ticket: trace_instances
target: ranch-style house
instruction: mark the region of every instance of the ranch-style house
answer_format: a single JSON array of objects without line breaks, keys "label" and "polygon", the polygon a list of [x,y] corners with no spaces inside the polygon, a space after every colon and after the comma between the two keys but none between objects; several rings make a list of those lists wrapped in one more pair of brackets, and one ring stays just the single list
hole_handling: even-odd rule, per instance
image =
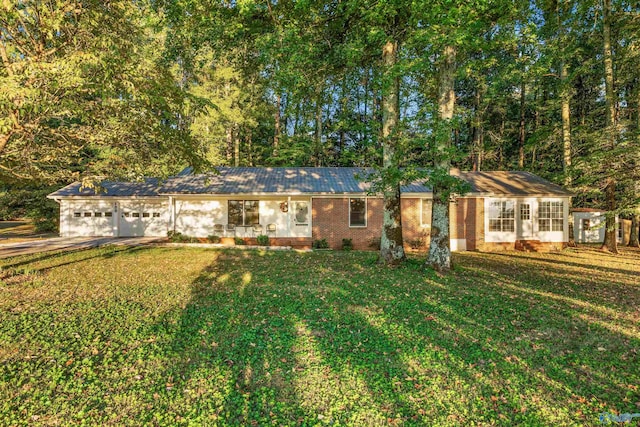
[{"label": "ranch-style house", "polygon": [[[143,182],[121,182],[103,181],[98,191],[84,187],[77,181],[47,196],[60,204],[60,236],[165,236],[171,231],[194,237],[219,236],[223,238],[241,237],[253,243],[260,234],[269,235],[271,244],[309,248],[314,240],[326,239],[331,248],[341,248],[343,239],[351,239],[355,249],[370,249],[380,237],[383,213],[381,196],[369,194],[369,184],[361,180],[368,172],[362,168],[308,167],[259,168],[255,167],[219,167],[216,174],[194,174],[189,170],[163,181],[148,179]],[[470,184],[472,191],[451,201],[451,246],[453,250],[560,250],[569,240],[568,231],[569,201],[572,194],[561,187],[528,172],[453,172]],[[417,182],[401,188],[403,235],[407,247],[426,247],[430,233],[432,193],[428,186]]]}]

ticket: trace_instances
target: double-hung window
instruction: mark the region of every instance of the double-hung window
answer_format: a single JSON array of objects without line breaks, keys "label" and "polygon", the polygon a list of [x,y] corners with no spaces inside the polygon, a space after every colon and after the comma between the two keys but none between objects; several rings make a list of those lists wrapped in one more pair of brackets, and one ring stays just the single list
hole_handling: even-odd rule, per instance
[{"label": "double-hung window", "polygon": [[563,231],[564,227],[564,207],[562,201],[544,201],[540,203],[538,219],[539,227],[539,231],[543,232],[556,231]]},{"label": "double-hung window", "polygon": [[255,224],[259,224],[259,201],[255,200],[228,200],[228,223],[238,226],[247,226]]},{"label": "double-hung window", "polygon": [[489,208],[489,232],[511,232],[515,231],[514,201],[491,201]]},{"label": "double-hung window", "polygon": [[349,227],[366,227],[366,198],[349,198]]}]

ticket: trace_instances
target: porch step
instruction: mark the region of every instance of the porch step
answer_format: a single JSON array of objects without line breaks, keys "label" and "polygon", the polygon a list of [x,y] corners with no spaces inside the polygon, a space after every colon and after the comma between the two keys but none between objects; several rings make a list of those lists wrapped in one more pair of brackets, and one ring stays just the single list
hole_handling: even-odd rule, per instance
[{"label": "porch step", "polygon": [[295,249],[312,249],[312,239],[306,238],[278,238],[276,241],[278,246],[290,246]]},{"label": "porch step", "polygon": [[538,240],[517,240],[515,243],[515,249],[520,251],[531,252],[538,252],[546,248],[546,245]]}]

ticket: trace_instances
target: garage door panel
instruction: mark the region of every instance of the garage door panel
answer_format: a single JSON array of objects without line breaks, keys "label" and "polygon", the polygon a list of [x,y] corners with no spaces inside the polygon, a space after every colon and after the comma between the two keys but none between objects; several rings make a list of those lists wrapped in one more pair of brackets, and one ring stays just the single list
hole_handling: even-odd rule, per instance
[{"label": "garage door panel", "polygon": [[121,202],[121,210],[119,218],[120,222],[120,231],[119,235],[123,237],[136,236],[143,236],[162,237],[167,235],[168,225],[168,207],[167,203],[150,202]]},{"label": "garage door panel", "polygon": [[113,220],[112,213],[112,203],[104,201],[74,201],[66,203],[66,217],[61,226],[61,234],[71,237],[78,236],[114,236]]}]

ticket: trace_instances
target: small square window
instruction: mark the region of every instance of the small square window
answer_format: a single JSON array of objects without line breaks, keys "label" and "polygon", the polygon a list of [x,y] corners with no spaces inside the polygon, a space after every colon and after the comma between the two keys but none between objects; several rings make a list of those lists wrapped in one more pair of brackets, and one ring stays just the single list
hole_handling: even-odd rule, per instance
[{"label": "small square window", "polygon": [[138,212],[133,212],[132,215],[132,217],[137,218],[141,217],[140,216],[140,213]]},{"label": "small square window", "polygon": [[94,217],[102,217],[103,213],[101,212],[94,212]]},{"label": "small square window", "polygon": [[73,216],[77,218],[81,217],[81,212],[74,212]]},{"label": "small square window", "polygon": [[124,211],[123,216],[127,218],[130,217],[130,213],[129,212],[125,212]]},{"label": "small square window", "polygon": [[160,217],[160,213],[159,212],[155,212],[152,214],[153,218],[158,218]]},{"label": "small square window", "polygon": [[84,217],[91,217],[92,215],[92,213],[90,212],[84,212]]},{"label": "small square window", "polygon": [[105,212],[104,215],[106,217],[112,217],[112,212]]},{"label": "small square window", "polygon": [[142,218],[147,218],[151,215],[147,212],[144,212],[142,216],[144,217]]},{"label": "small square window", "polygon": [[530,204],[526,203],[528,204],[521,204],[520,207],[520,219],[523,220],[531,220]]}]

